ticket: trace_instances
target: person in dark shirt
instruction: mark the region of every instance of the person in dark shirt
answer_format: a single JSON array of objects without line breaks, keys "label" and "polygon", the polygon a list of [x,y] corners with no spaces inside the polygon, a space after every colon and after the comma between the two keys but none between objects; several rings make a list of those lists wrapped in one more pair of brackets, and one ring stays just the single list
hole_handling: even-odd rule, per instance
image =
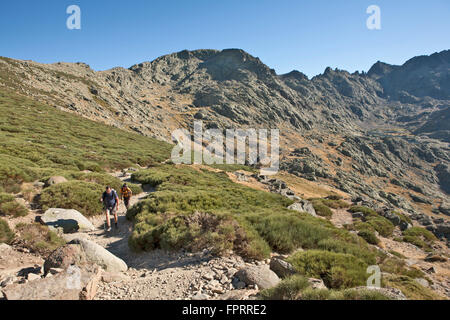
[{"label": "person in dark shirt", "polygon": [[118,217],[117,213],[119,204],[119,198],[115,190],[113,189],[109,186],[107,186],[105,192],[104,191],[100,200],[103,203],[104,211],[106,215],[107,231],[111,231],[111,229],[110,214],[115,216],[114,217],[115,224],[116,230],[118,227]]}]

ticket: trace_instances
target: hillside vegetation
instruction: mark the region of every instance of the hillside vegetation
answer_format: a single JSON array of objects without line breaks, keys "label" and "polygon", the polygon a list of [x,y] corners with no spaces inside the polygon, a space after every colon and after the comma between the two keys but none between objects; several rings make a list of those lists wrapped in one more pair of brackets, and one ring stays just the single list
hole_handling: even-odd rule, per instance
[{"label": "hillside vegetation", "polygon": [[171,249],[185,248],[194,249],[209,247],[220,253],[231,249],[245,257],[257,259],[267,258],[271,251],[289,253],[298,248],[317,249],[319,254],[325,254],[330,251],[348,254],[353,260],[364,265],[375,262],[375,253],[370,250],[364,240],[344,230],[334,227],[329,221],[286,209],[293,201],[280,195],[257,190],[232,182],[224,172],[218,172],[186,166],[161,165],[134,173],[133,179],[146,184],[150,184],[157,187],[156,191],[129,211],[128,218],[134,219],[135,225],[129,244],[136,250],[147,250],[156,248]]},{"label": "hillside vegetation", "polygon": [[[88,120],[78,116],[63,112],[14,93],[1,89],[0,94],[0,192],[3,192],[0,214],[17,216],[24,215],[23,208],[17,206],[9,194],[20,193],[23,182],[45,181],[52,176],[63,176],[70,181],[44,189],[41,199],[42,208],[55,207],[77,209],[86,215],[99,214],[98,195],[107,183],[117,189],[120,187],[120,180],[110,176],[105,172],[135,166],[147,166],[154,163],[158,163],[168,158],[171,146],[166,143]],[[139,186],[132,186],[135,192],[140,192]]]}]

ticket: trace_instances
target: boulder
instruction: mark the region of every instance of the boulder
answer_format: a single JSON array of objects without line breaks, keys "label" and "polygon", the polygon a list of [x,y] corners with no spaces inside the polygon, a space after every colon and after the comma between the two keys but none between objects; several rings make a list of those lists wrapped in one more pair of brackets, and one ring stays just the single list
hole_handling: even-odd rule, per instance
[{"label": "boulder", "polygon": [[84,239],[75,239],[68,244],[80,244],[89,262],[97,264],[105,270],[109,272],[123,272],[127,271],[128,267],[126,263],[121,259],[117,257],[107,250],[94,242]]},{"label": "boulder", "polygon": [[8,300],[68,300],[93,299],[96,293],[98,282],[101,276],[101,269],[97,266],[92,265],[81,269],[77,267],[71,266],[63,272],[55,276],[38,279],[22,284],[13,284],[2,290],[4,297]]},{"label": "boulder", "polygon": [[45,182],[44,187],[47,187],[58,184],[68,182],[68,181],[65,177],[61,176],[52,176]]},{"label": "boulder", "polygon": [[57,249],[51,253],[44,263],[44,272],[45,276],[52,268],[60,268],[65,269],[71,265],[75,265],[80,266],[84,265],[87,261],[86,256],[81,246],[77,244],[68,244]]},{"label": "boulder", "polygon": [[267,289],[276,286],[280,281],[279,276],[271,270],[268,265],[261,265],[259,266],[253,266],[244,268],[238,271],[235,276],[241,281],[248,285],[256,285],[262,289]]},{"label": "boulder", "polygon": [[278,277],[282,278],[287,277],[296,273],[296,272],[293,266],[288,262],[276,257],[275,257],[270,260],[270,269],[277,274]]},{"label": "boulder", "polygon": [[70,233],[80,231],[94,231],[95,228],[91,222],[79,212],[77,210],[69,209],[64,209],[52,208],[47,210],[41,218],[40,218],[42,222],[50,227],[55,229],[62,228],[65,233]]},{"label": "boulder", "polygon": [[439,207],[439,211],[443,214],[450,216],[450,203],[442,203]]},{"label": "boulder", "polygon": [[301,200],[298,202],[294,203],[288,207],[288,209],[300,212],[306,212],[313,216],[317,216],[316,212],[311,202],[310,202],[306,200]]},{"label": "boulder", "polygon": [[309,277],[308,282],[312,289],[328,289],[325,285],[322,279],[310,278]]},{"label": "boulder", "polygon": [[107,272],[103,272],[102,275],[101,280],[106,283],[110,283],[123,281],[123,280],[127,278],[121,273]]},{"label": "boulder", "polygon": [[430,286],[428,281],[426,279],[422,278],[416,278],[413,280],[419,284],[424,287],[428,287]]},{"label": "boulder", "polygon": [[424,261],[431,262],[446,262],[447,260],[447,258],[442,255],[434,253],[429,253],[424,259]]}]

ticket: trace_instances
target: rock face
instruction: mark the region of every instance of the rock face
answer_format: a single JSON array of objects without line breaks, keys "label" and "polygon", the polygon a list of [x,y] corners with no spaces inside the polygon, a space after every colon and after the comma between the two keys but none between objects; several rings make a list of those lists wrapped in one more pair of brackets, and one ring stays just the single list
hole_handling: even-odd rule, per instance
[{"label": "rock face", "polygon": [[444,214],[448,216],[450,216],[450,203],[442,203],[439,208],[439,211]]},{"label": "rock face", "polygon": [[293,210],[300,212],[306,212],[313,216],[317,216],[316,212],[311,202],[310,202],[306,200],[301,200],[297,202],[296,202],[288,207],[288,209]]},{"label": "rock face", "polygon": [[[428,206],[437,198],[448,199],[449,181],[450,105],[449,101],[450,49],[427,56],[414,57],[399,67],[378,61],[367,74],[328,68],[321,74],[310,79],[299,71],[278,75],[258,58],[238,49],[183,51],[166,55],[149,62],[139,63],[127,69],[119,68],[98,72],[81,63],[58,63],[49,65],[0,57],[0,73],[7,75],[0,80],[0,85],[45,103],[113,126],[170,141],[172,127],[191,129],[194,119],[201,119],[207,128],[282,128],[286,135],[280,139],[281,155],[279,168],[308,180],[328,184],[352,196],[361,195],[386,206],[398,208],[411,213],[422,205]],[[273,179],[273,191],[287,196],[297,202],[294,193],[277,179]],[[396,195],[388,192],[393,185],[401,189]],[[398,195],[412,194],[416,202]],[[386,122],[391,128],[386,131]]]},{"label": "rock face", "polygon": [[62,228],[65,233],[70,233],[80,231],[95,231],[95,228],[91,222],[79,212],[75,210],[51,208],[47,210],[41,218],[42,222],[50,227],[55,229]]},{"label": "rock face", "polygon": [[60,268],[65,269],[72,265],[82,266],[82,265],[86,264],[87,260],[86,256],[81,245],[77,244],[69,244],[64,246],[57,249],[53,252],[50,255],[46,260],[44,264],[44,274],[47,274],[51,268]]},{"label": "rock face", "polygon": [[101,269],[96,266],[90,266],[82,269],[71,266],[61,273],[54,276],[38,279],[22,284],[14,284],[9,286],[2,291],[6,300],[88,300],[93,299],[96,293],[98,282],[101,276]]},{"label": "rock face", "polygon": [[61,176],[52,176],[54,177],[50,177],[45,183],[44,187],[48,187],[54,185],[67,182],[68,181],[65,177]]},{"label": "rock face", "polygon": [[84,252],[88,261],[96,264],[100,266],[105,270],[109,272],[123,272],[127,271],[128,267],[126,263],[121,259],[117,257],[99,245],[89,240],[83,239],[75,239],[68,244],[79,244]]},{"label": "rock face", "polygon": [[270,268],[278,277],[282,278],[287,277],[296,273],[295,268],[289,263],[279,258],[275,257],[271,259],[270,264]]},{"label": "rock face", "polygon": [[241,281],[248,285],[257,285],[261,289],[265,289],[273,287],[277,285],[280,281],[279,277],[266,265],[262,265],[260,266],[253,266],[241,269],[237,272],[235,276]]},{"label": "rock face", "polygon": [[316,289],[328,289],[325,285],[322,279],[310,278],[308,280],[309,285],[310,283],[311,288]]}]

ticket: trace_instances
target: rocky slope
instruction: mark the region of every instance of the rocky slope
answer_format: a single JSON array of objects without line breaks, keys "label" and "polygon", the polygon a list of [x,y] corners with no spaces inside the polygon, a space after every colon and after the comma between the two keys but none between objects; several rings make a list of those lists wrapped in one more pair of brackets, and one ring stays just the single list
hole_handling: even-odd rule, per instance
[{"label": "rocky slope", "polygon": [[[96,72],[83,63],[59,63],[48,65],[5,58],[0,58],[0,85],[71,112],[112,125],[169,141],[171,131],[180,127],[191,128],[195,119],[203,120],[207,128],[249,127],[254,128],[280,128],[282,149],[282,169],[304,178],[333,186],[354,197],[362,196],[375,207],[384,206],[399,208],[411,214],[422,213],[447,220],[450,169],[448,119],[450,103],[449,91],[450,55],[448,50],[428,56],[415,57],[400,67],[378,62],[366,73],[354,73],[328,68],[322,74],[310,79],[297,70],[280,76],[258,59],[239,49],[230,49],[222,51],[208,50],[184,51],[164,56],[153,61],[137,64],[128,69],[120,68]],[[447,237],[449,232],[447,224],[442,234]]]}]

